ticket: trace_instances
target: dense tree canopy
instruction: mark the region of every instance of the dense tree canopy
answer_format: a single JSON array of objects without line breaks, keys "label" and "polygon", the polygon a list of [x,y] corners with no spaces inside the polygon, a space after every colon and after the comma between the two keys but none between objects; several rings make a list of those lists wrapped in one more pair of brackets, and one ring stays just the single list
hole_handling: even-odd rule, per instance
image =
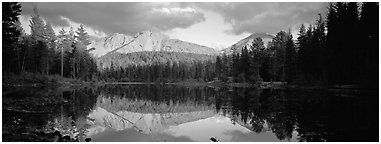
[{"label": "dense tree canopy", "polygon": [[301,25],[297,39],[293,38],[290,32],[279,31],[266,47],[261,38],[255,38],[252,43],[241,47],[242,51],[236,52],[230,55],[222,54],[218,56],[210,56],[197,54],[168,52],[140,52],[124,54],[111,53],[97,59],[91,56],[87,47],[90,43],[89,36],[82,24],[76,31],[72,28],[68,31],[62,30],[56,35],[50,22],[42,19],[36,6],[30,21],[31,35],[24,34],[17,17],[21,11],[21,4],[5,2],[3,6],[3,63],[5,72],[31,72],[47,74],[62,74],[63,76],[88,80],[97,79],[117,81],[169,81],[191,79],[209,81],[217,78],[223,81],[256,83],[263,81],[277,81],[301,84],[322,84],[326,85],[353,84],[377,87],[378,78],[378,3],[372,2],[357,3],[353,2],[346,3],[340,2],[329,4],[327,17],[318,14],[315,24],[307,26]]},{"label": "dense tree canopy", "polygon": [[[2,5],[2,49],[3,49],[2,53],[3,67],[5,72],[19,72],[20,70],[20,60],[19,53],[20,51],[17,45],[17,43],[21,35],[21,31],[19,29],[18,31],[17,23],[19,22],[18,17],[20,15],[21,11],[21,5],[20,3],[12,2],[3,2]],[[14,62],[15,62],[19,63],[17,67],[15,67]]]},{"label": "dense tree canopy", "polygon": [[[319,13],[315,24],[307,27],[302,24],[300,28],[298,36],[295,42],[290,33],[282,31],[278,32],[275,37],[269,43],[267,48],[258,48],[259,39],[253,41],[252,46],[248,48],[244,47],[241,53],[237,53],[227,56],[230,65],[225,63],[219,56],[215,67],[223,70],[216,70],[217,76],[224,80],[224,77],[232,77],[235,81],[242,82],[249,80],[250,82],[265,81],[281,81],[291,83],[321,85],[352,84],[377,87],[378,65],[378,17],[378,3],[361,3],[361,10],[359,10],[359,3],[352,2],[346,3],[339,2],[330,4],[326,18]],[[248,63],[247,54],[246,50],[249,50],[249,66]],[[227,76],[221,74],[227,71]],[[222,67],[227,66],[227,68]]]}]

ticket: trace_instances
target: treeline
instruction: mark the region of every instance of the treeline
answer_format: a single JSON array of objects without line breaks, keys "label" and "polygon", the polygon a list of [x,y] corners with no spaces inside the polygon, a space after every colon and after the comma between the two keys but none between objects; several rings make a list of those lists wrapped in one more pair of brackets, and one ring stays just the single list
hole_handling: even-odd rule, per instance
[{"label": "treeline", "polygon": [[314,25],[301,26],[295,42],[290,32],[279,31],[265,49],[262,39],[258,38],[253,41],[252,45],[230,55],[212,56],[184,53],[168,52],[141,52],[125,54],[109,54],[96,60],[90,55],[87,47],[90,43],[88,35],[82,24],[76,31],[72,29],[68,32],[63,29],[56,36],[50,23],[43,20],[38,13],[38,9],[34,7],[34,13],[30,19],[31,34],[27,35],[23,31],[17,17],[21,11],[20,3],[6,2],[3,6],[2,24],[3,28],[3,73],[19,73],[28,72],[46,74],[60,74],[66,77],[88,80],[98,79],[108,81],[175,81],[191,79],[209,81],[217,77],[223,81],[256,83],[262,81],[280,81],[290,83],[320,85],[355,84],[364,86],[378,87],[378,23],[378,3],[372,2],[358,3],[354,2],[344,3],[331,3],[326,17],[319,16]]},{"label": "treeline", "polygon": [[281,31],[276,36],[269,44],[268,48],[264,48],[261,38],[257,38],[253,43],[251,47],[244,48],[241,52],[237,52],[231,55],[224,55],[216,57],[216,74],[220,79],[241,82],[278,81],[302,84],[320,84],[324,85],[347,84],[358,84],[363,86],[367,86],[377,87],[378,77],[378,3],[367,2],[361,3],[352,2],[346,3],[337,2],[339,3],[331,3],[328,9],[328,15],[324,19],[319,13],[319,17],[314,25],[309,25],[307,29],[303,24],[300,28],[297,41],[293,40],[291,34]]},{"label": "treeline", "polygon": [[201,81],[209,81],[213,79],[215,75],[214,74],[215,69],[214,66],[215,60],[215,56],[196,54],[191,53],[171,52],[137,52],[133,53],[123,54],[115,53],[106,55],[100,58],[97,62],[99,68],[98,79],[106,81],[117,81],[128,82],[132,81],[149,82],[171,82],[183,80],[193,79]]},{"label": "treeline", "polygon": [[[211,96],[216,99],[210,101],[215,101],[215,105],[217,112],[229,117],[233,123],[237,123],[257,133],[261,133],[272,132],[276,138],[283,141],[287,141],[293,139],[299,141],[329,141],[377,141],[379,133],[377,129],[362,135],[361,131],[372,128],[378,121],[376,113],[379,111],[373,111],[378,105],[378,91],[361,95],[366,97],[369,96],[374,98],[368,99],[357,99],[338,97],[340,92],[325,91],[319,90],[313,91],[309,91],[293,89],[284,90],[274,89],[253,89],[233,88],[233,91],[228,88],[222,88],[218,91],[212,91]],[[366,121],[367,125],[353,125],[358,121]],[[337,121],[342,121],[338,125]]]},{"label": "treeline", "polygon": [[292,39],[292,35],[281,30],[269,43],[268,48],[265,48],[263,41],[259,37],[255,39],[250,47],[244,47],[241,52],[235,52],[231,55],[227,55],[225,54],[216,58],[216,74],[220,79],[225,81],[246,82],[273,81],[290,81],[294,79],[295,75],[296,52],[296,48],[294,43]]},{"label": "treeline", "polygon": [[96,62],[90,55],[86,45],[90,45],[89,36],[82,24],[75,32],[72,27],[69,32],[62,29],[57,36],[48,20],[46,23],[39,15],[37,7],[34,8],[34,13],[31,17],[30,24],[31,34],[26,34],[22,28],[17,16],[20,15],[21,9],[21,4],[12,2],[10,3],[3,3],[3,56],[3,71],[6,73],[22,73],[26,72],[46,74],[58,74],[67,77],[89,80],[92,78],[96,71]]}]

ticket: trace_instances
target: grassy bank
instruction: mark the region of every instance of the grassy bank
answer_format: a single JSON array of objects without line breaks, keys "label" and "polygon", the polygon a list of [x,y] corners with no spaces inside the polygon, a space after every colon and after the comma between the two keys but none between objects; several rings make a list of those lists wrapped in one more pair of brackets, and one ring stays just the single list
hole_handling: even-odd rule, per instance
[{"label": "grassy bank", "polygon": [[[239,87],[246,88],[250,87],[261,88],[290,88],[313,89],[326,89],[326,87],[320,85],[316,85],[301,86],[289,84],[286,84],[282,82],[262,82],[254,84],[245,82],[232,82],[212,81],[206,82],[208,81],[192,79],[178,80],[170,82],[158,82],[160,81],[152,82],[111,82],[92,80],[94,81],[84,81],[84,80],[62,77],[59,75],[50,75],[34,73],[23,73],[21,74],[3,74],[2,82],[3,88],[3,92],[9,88],[11,89],[15,87],[33,87],[37,88],[42,87],[51,87],[68,88],[72,87],[93,86],[108,84],[165,84],[189,87]],[[337,87],[331,87],[329,88],[341,89],[345,89],[346,87],[339,86]]]},{"label": "grassy bank", "polygon": [[33,87],[37,88],[42,87],[69,87],[83,85],[99,85],[104,83],[105,82],[93,81],[84,81],[82,80],[63,77],[59,75],[50,75],[34,73],[24,73],[20,74],[3,74],[2,81],[3,88],[6,87]]}]

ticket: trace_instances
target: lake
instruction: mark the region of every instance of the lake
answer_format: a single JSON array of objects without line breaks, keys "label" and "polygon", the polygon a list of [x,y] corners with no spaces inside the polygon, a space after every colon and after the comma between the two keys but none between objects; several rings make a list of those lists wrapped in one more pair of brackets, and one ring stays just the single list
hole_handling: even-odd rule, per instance
[{"label": "lake", "polygon": [[[6,141],[18,141],[24,134],[31,130],[58,131],[64,135],[69,135],[83,141],[87,138],[91,138],[91,141],[116,141],[120,142],[129,141],[135,142],[176,141],[189,142],[187,141],[208,142],[212,137],[222,142],[246,141],[250,142],[303,141],[379,141],[379,132],[378,91],[373,92],[352,90],[309,90],[287,89],[263,89],[247,88],[185,87],[170,85],[107,85],[99,87],[70,89],[57,89],[52,90],[42,89],[24,89],[11,92],[3,93],[3,108],[2,112],[3,138],[7,137]],[[52,97],[63,100],[58,104],[39,107],[39,111],[14,111],[4,109],[4,103],[18,106],[18,100],[25,97],[31,102],[38,96],[45,96],[47,101]],[[11,137],[11,135],[18,135],[18,137]]]}]

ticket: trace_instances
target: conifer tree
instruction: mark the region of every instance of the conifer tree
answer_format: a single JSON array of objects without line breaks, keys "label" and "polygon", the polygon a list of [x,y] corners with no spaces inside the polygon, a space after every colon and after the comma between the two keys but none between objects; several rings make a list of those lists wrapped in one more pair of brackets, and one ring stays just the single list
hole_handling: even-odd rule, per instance
[{"label": "conifer tree", "polygon": [[81,41],[83,45],[88,46],[90,43],[89,36],[84,27],[83,24],[80,24],[80,26],[75,33],[76,33],[76,39],[77,41]]},{"label": "conifer tree", "polygon": [[289,31],[288,35],[289,35],[288,39],[286,43],[285,52],[285,81],[287,82],[291,82],[295,80],[296,74],[296,58],[297,56],[295,47],[290,30]]},{"label": "conifer tree", "polygon": [[242,49],[242,53],[240,58],[239,69],[240,73],[238,74],[243,74],[244,77],[242,77],[246,80],[249,80],[250,74],[250,58],[249,53],[247,47],[245,47]]},{"label": "conifer tree", "polygon": [[363,46],[360,50],[359,54],[361,58],[359,62],[361,66],[360,77],[360,81],[362,86],[369,88],[378,88],[378,82],[379,74],[378,76],[379,70],[378,72],[379,63],[378,58],[379,60],[379,2],[363,2],[361,8],[360,19],[361,37],[362,46]]},{"label": "conifer tree", "polygon": [[263,57],[265,48],[262,39],[263,38],[258,37],[253,42],[253,44],[251,48],[250,57],[250,65],[249,63],[250,71],[250,79],[252,82],[256,82],[261,79],[260,72],[261,67],[264,56]]},{"label": "conifer tree", "polygon": [[276,36],[273,38],[271,48],[274,52],[274,62],[273,64],[275,77],[274,79],[278,81],[284,81],[285,75],[285,51],[286,43],[288,39],[289,35],[285,32],[283,31],[279,31]]},{"label": "conifer tree", "polygon": [[222,73],[223,67],[222,61],[220,56],[217,56],[216,59],[215,68],[216,70],[215,71],[218,78],[221,78],[222,77]]},{"label": "conifer tree", "polygon": [[46,71],[48,75],[51,70],[51,68],[55,68],[53,64],[56,60],[58,56],[57,54],[56,43],[57,38],[51,25],[48,21],[47,24],[45,26],[45,35],[47,46],[47,64]]},{"label": "conifer tree", "polygon": [[36,5],[33,10],[34,12],[34,16],[33,14],[30,21],[31,34],[32,38],[37,42],[37,41],[41,41],[45,42],[47,40],[46,35],[45,24],[43,20],[40,16],[38,12],[38,9]]},{"label": "conifer tree", "polygon": [[[21,4],[16,2],[3,2],[2,5],[2,55],[3,65],[4,71],[9,72],[18,72],[22,69],[20,69],[20,64],[19,49],[17,49],[17,43],[21,35],[21,31],[18,28],[17,24],[19,20],[18,19],[19,14],[20,16],[21,10]],[[17,67],[13,64],[13,60],[14,62],[16,57],[17,58],[18,64],[19,67]]]}]

